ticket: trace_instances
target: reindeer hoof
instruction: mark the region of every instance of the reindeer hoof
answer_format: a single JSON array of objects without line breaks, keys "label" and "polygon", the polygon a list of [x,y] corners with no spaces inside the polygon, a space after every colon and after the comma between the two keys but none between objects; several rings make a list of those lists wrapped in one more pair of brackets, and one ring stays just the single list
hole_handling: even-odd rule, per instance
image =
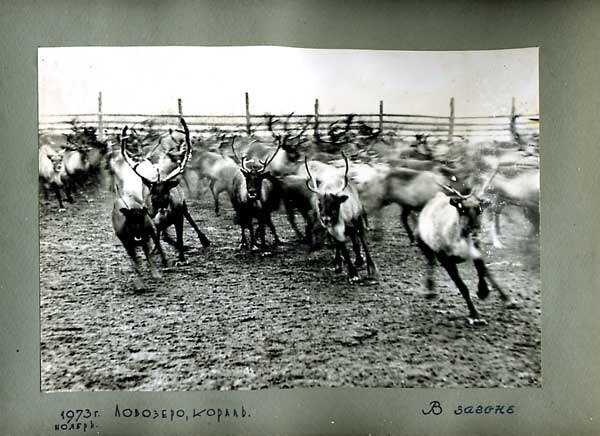
[{"label": "reindeer hoof", "polygon": [[157,279],[163,278],[160,272],[156,270],[153,271],[151,271],[151,274],[152,278]]},{"label": "reindeer hoof", "polygon": [[484,300],[489,296],[489,288],[484,280],[483,280],[478,283],[478,290],[477,294],[479,299]]},{"label": "reindeer hoof", "polygon": [[184,259],[180,259],[174,263],[174,266],[183,266],[187,265],[188,261]]},{"label": "reindeer hoof", "polygon": [[64,212],[67,210],[64,208],[59,208],[58,211],[60,212]]},{"label": "reindeer hoof", "polygon": [[354,284],[359,282],[360,281],[360,277],[358,276],[351,276],[348,278],[348,282],[351,284]]},{"label": "reindeer hoof", "polygon": [[437,299],[439,295],[436,291],[428,289],[425,290],[421,292],[421,293],[423,297],[427,300],[432,300]]},{"label": "reindeer hoof", "polygon": [[508,297],[504,302],[504,307],[508,309],[518,309],[519,307],[519,306],[516,300],[512,298]]},{"label": "reindeer hoof", "polygon": [[355,267],[359,268],[360,267],[364,265],[364,259],[362,257],[358,257],[355,261],[354,263]]},{"label": "reindeer hoof", "polygon": [[261,253],[261,257],[268,257],[273,255],[274,254],[270,251],[264,251],[262,252]]},{"label": "reindeer hoof", "polygon": [[493,243],[493,247],[497,249],[502,249],[504,248],[504,244],[502,244],[502,243],[498,241]]},{"label": "reindeer hoof", "polygon": [[360,287],[361,286],[374,286],[379,284],[379,282],[378,278],[374,277],[368,277],[363,279],[359,282]]},{"label": "reindeer hoof", "polygon": [[487,321],[484,320],[484,319],[477,317],[468,317],[467,320],[469,326],[475,326],[473,327],[480,326],[484,326],[488,325]]}]

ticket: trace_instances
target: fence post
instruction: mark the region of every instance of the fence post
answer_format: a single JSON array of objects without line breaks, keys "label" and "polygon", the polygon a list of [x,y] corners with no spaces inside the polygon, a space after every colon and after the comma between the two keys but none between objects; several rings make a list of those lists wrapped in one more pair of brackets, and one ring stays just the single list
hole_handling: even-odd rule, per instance
[{"label": "fence post", "polygon": [[249,136],[251,135],[251,122],[249,104],[249,96],[248,92],[245,92],[245,100],[246,120],[246,131]]},{"label": "fence post", "polygon": [[450,144],[453,140],[455,116],[455,114],[454,97],[451,97],[450,102],[450,114],[449,118],[448,137],[448,141]]},{"label": "fence post", "polygon": [[182,103],[182,99],[180,98],[178,98],[178,113],[181,118],[183,116]]},{"label": "fence post", "polygon": [[102,92],[100,91],[98,95],[98,122],[97,133],[97,137],[99,141],[104,141],[104,130],[103,125],[102,104]]},{"label": "fence post", "polygon": [[314,124],[314,132],[313,136],[317,143],[320,139],[319,128],[319,102],[318,98],[315,99],[314,108],[315,121]]},{"label": "fence post", "polygon": [[380,134],[383,134],[383,100],[380,100],[379,105],[379,130]]},{"label": "fence post", "polygon": [[519,150],[524,150],[524,143],[521,138],[520,134],[518,132],[516,123],[518,116],[516,112],[516,102],[515,97],[512,97],[511,104],[510,128],[510,133],[513,141],[519,146]]}]

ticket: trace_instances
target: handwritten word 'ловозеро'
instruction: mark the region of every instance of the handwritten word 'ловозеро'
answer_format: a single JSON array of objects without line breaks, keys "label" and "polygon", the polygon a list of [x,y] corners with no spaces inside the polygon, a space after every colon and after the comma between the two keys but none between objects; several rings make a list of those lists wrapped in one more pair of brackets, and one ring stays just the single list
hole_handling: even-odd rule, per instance
[{"label": "handwritten word '\u043b\u043e\u0432\u043e\u0437\u0435\u0440\u043e'", "polygon": [[[502,415],[506,414],[511,415],[515,413],[515,405],[480,405],[482,404],[465,406],[459,403],[453,411],[454,415]],[[421,409],[421,413],[424,415],[441,415],[443,412],[442,404],[438,401],[431,401],[427,409]]]},{"label": "handwritten word '\u043b\u043e\u0432\u043e\u0437\u0435\u0440\u043e'", "polygon": [[179,421],[189,421],[189,419],[208,418],[214,419],[219,422],[224,419],[241,418],[247,418],[251,416],[243,404],[240,408],[204,408],[200,409],[192,408],[191,415],[187,409],[163,409],[147,408],[143,409],[135,408],[125,408],[121,407],[117,404],[115,407],[114,417],[119,418],[139,418],[157,420],[155,419],[168,420],[172,422]]}]

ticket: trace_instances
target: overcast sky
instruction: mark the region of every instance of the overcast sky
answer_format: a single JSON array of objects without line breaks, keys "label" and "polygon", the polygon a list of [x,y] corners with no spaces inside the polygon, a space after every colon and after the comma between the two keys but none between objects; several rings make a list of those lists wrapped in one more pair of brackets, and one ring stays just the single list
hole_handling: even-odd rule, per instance
[{"label": "overcast sky", "polygon": [[244,114],[244,92],[250,92],[251,113],[313,113],[314,98],[320,98],[320,112],[377,113],[379,100],[384,100],[385,112],[442,115],[448,115],[450,97],[455,96],[456,116],[509,114],[511,97],[516,97],[518,113],[539,113],[538,48],[504,50],[439,52],[307,49],[268,47],[83,47],[79,48],[39,48],[39,114],[85,113],[96,112],[98,91],[103,92],[103,112],[108,113],[177,113],[177,98],[182,97],[184,114]]}]

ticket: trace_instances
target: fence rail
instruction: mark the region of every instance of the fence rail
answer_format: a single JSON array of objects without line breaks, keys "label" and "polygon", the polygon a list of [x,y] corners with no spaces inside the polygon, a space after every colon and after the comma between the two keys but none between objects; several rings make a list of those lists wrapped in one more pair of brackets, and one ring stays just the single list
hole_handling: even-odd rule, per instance
[{"label": "fence rail", "polygon": [[[362,124],[381,130],[383,134],[393,132],[399,136],[413,136],[418,133],[428,134],[436,138],[446,137],[450,142],[456,137],[479,137],[484,138],[504,136],[511,139],[539,134],[539,114],[517,114],[514,97],[511,106],[511,113],[485,116],[455,116],[455,99],[451,97],[449,115],[406,114],[388,113],[384,111],[384,102],[380,100],[378,113],[356,113],[348,127],[355,132]],[[241,115],[205,115],[184,114],[192,133],[200,133],[217,130],[244,131],[248,134],[264,132],[268,131],[267,120],[272,117],[281,121],[287,120],[287,128],[291,131],[298,131],[306,127],[307,134],[317,137],[326,135],[331,124],[339,123],[341,127],[347,126],[345,120],[350,114],[346,113],[333,113],[323,114],[319,112],[319,100],[315,99],[314,114],[251,114],[249,93],[245,93],[246,113]],[[102,113],[102,93],[98,95],[98,113],[64,114],[41,114],[39,118],[39,132],[57,133],[67,133],[71,131],[73,119],[81,125],[97,127],[101,140],[106,135],[117,133],[126,125],[141,130],[145,130],[144,123],[152,122],[152,128],[161,131],[177,127],[179,117],[184,115],[182,98],[177,100],[178,113],[170,114],[144,114],[140,113],[126,114]],[[271,126],[276,131],[283,129],[283,121]]]}]

